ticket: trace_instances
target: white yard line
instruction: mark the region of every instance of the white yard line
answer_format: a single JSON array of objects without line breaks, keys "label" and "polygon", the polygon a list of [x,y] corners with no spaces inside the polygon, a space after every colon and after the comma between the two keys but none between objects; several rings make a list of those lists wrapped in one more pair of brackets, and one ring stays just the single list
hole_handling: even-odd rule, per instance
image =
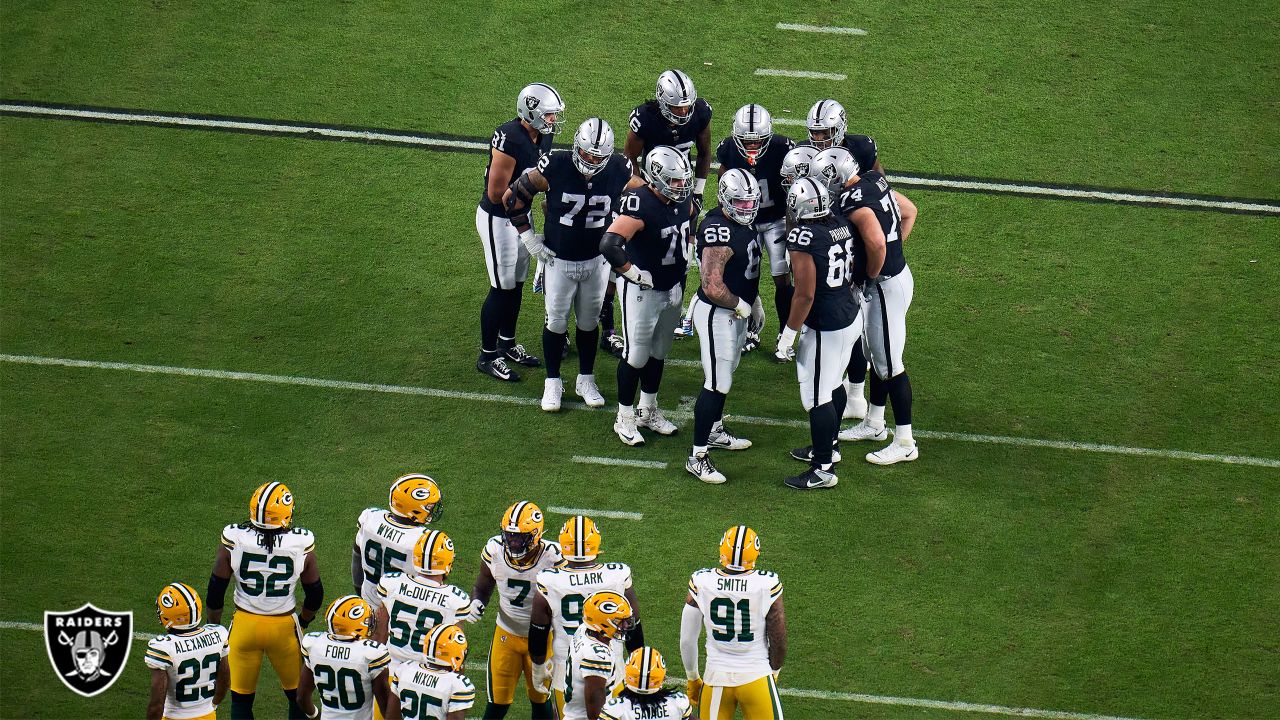
[{"label": "white yard line", "polygon": [[761,68],[757,68],[754,72],[756,76],[779,77],[843,81],[848,78],[845,74],[795,70]]},{"label": "white yard line", "polygon": [[565,515],[582,515],[590,517],[602,517],[616,519],[634,520],[636,521],[643,520],[643,514],[634,512],[604,510],[584,508],[577,508],[558,506],[548,506],[547,511]]},{"label": "white yard line", "polygon": [[[1136,720],[1140,719],[1104,715],[1008,707],[1004,706],[861,694],[854,693],[788,688],[779,688],[778,692],[784,696],[811,699],[920,707],[943,710],[985,713],[1057,720]],[[36,623],[8,621],[0,621],[0,629],[15,629],[43,633],[45,627]],[[475,672],[487,671],[486,663],[474,661],[465,663],[465,669]],[[134,638],[149,641],[157,635],[135,631]],[[669,681],[665,684],[673,687],[683,687],[683,683]],[[551,507],[552,512],[561,512],[559,508]]]},{"label": "white yard line", "polygon": [[[147,124],[170,127],[203,128],[282,134],[303,137],[315,136],[333,139],[397,143],[444,149],[485,151],[490,147],[487,142],[438,138],[422,135],[379,132],[374,130],[354,130],[312,125],[284,125],[262,121],[196,118],[170,114],[142,113],[119,110],[95,110],[47,107],[22,103],[2,103],[0,112],[19,113],[52,117]],[[1280,215],[1280,205],[1223,199],[1186,198],[1153,194],[1050,187],[1016,183],[925,178],[907,175],[891,175],[890,180],[905,187],[975,191],[999,194],[1016,194],[1126,203],[1135,203]],[[780,125],[804,125],[801,119],[775,118],[774,122]],[[755,73],[790,73],[798,71],[777,71],[761,69]]]},{"label": "white yard line", "polygon": [[780,30],[785,30],[817,33],[836,34],[859,35],[867,35],[867,31],[863,29],[857,28],[826,26],[819,26],[803,24],[795,24],[778,22],[775,27]]},{"label": "white yard line", "polygon": [[781,117],[773,116],[772,121],[773,123],[778,125],[795,126],[806,126],[807,124],[806,119]]},{"label": "white yard line", "polygon": [[667,469],[667,462],[591,456],[582,456],[576,455],[571,458],[573,462],[584,464],[593,464],[613,466],[620,466],[655,469]]},{"label": "white yard line", "polygon": [[[33,356],[0,354],[0,362],[17,364],[112,370],[152,374],[170,375],[373,392],[530,406],[539,406],[540,398],[406,386],[231,371]],[[1280,459],[1110,445],[1080,442],[913,429],[913,434],[921,438],[1110,454],[1133,455],[1165,459],[1214,462],[1280,469]],[[732,415],[733,422],[769,426],[808,428],[804,420]],[[686,411],[672,410],[666,414],[676,417],[686,418],[692,415]],[[566,407],[585,408],[581,403],[565,403]]]}]

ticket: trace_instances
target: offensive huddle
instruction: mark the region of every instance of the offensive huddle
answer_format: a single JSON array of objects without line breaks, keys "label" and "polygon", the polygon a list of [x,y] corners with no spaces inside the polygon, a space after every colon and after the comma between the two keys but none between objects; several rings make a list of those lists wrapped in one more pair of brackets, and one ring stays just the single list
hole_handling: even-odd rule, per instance
[{"label": "offensive huddle", "polygon": [[[286,485],[272,481],[256,489],[249,502],[249,522],[225,526],[204,599],[192,586],[177,581],[162,588],[155,607],[165,633],[148,642],[144,660],[152,675],[147,720],[210,720],[230,689],[232,720],[252,719],[262,658],[269,660],[287,697],[289,720],[306,718],[462,720],[477,698],[475,688],[463,672],[471,643],[460,625],[479,621],[497,589],[497,620],[486,664],[487,718],[505,718],[522,675],[534,718],[625,720],[690,717],[696,703],[703,719],[731,720],[739,707],[747,720],[784,718],[775,682],[787,652],[781,581],[776,573],[756,569],[761,539],[748,526],[729,527],[719,543],[719,566],[692,573],[680,620],[680,653],[687,677],[687,694],[664,688],[667,667],[659,650],[646,645],[630,568],[621,562],[599,562],[602,538],[595,521],[580,514],[567,519],[554,542],[542,538],[546,523],[539,507],[528,500],[512,503],[481,553],[481,565],[470,594],[447,582],[457,553],[449,536],[431,525],[441,516],[442,492],[432,477],[414,473],[397,478],[390,488],[388,508],[368,508],[360,514],[350,564],[355,593],[332,600],[324,614],[324,631],[302,634],[322,607],[323,591],[312,531],[293,525],[295,499]],[[234,582],[235,615],[229,629],[221,624],[227,587]],[[699,639],[705,629],[706,673],[699,673]],[[295,590],[302,585],[302,608],[296,607]]]},{"label": "offensive huddle", "polygon": [[[758,347],[766,316],[759,293],[761,264],[766,252],[775,288],[774,304],[780,328],[773,359],[796,364],[802,404],[810,419],[811,444],[790,452],[810,468],[784,482],[797,490],[835,487],[840,441],[886,440],[885,405],[891,401],[896,425],[890,444],[865,456],[868,462],[884,466],[919,458],[911,427],[911,386],[903,364],[906,320],[915,285],[901,249],[918,216],[914,203],[890,187],[871,137],[848,133],[844,108],[833,99],[816,101],[807,115],[808,140],[803,146],[773,132],[771,115],[761,104],[746,104],[734,114],[731,136],[717,146],[719,206],[702,215],[704,188],[711,165],[711,109],[682,70],[661,73],[655,96],[632,111],[623,155],[615,153],[613,129],[597,116],[581,123],[569,149],[551,149],[566,106],[557,91],[542,82],[526,86],[517,98],[517,117],[496,128],[476,219],[491,287],[481,309],[481,350],[476,369],[502,381],[520,380],[510,364],[547,367],[541,409],[559,411],[564,390],[560,364],[567,355],[569,312],[575,315],[579,368],[574,389],[589,408],[607,404],[593,374],[598,347],[618,356],[616,434],[629,447],[645,443],[642,429],[669,436],[678,431],[656,404],[664,367],[674,336],[698,335],[705,381],[695,405],[693,439],[685,470],[706,483],[726,482],[708,454],[710,448],[745,450],[753,443],[728,431],[723,424],[724,408],[741,355]],[[538,259],[534,290],[546,295],[542,361],[515,340],[515,332],[530,256]],[[684,290],[691,254],[700,269],[701,284],[685,310]],[[531,215],[537,195],[544,197],[543,233],[535,233]],[[621,306],[622,336],[613,331],[615,296]],[[862,395],[869,365],[872,369],[869,402]],[[862,420],[841,431],[841,419]]]},{"label": "offensive huddle", "polygon": [[[914,282],[901,250],[918,214],[913,203],[889,186],[870,137],[846,133],[845,110],[835,100],[820,100],[808,111],[806,145],[773,134],[769,111],[755,103],[736,111],[731,134],[718,147],[718,204],[697,225],[710,158],[710,107],[684,72],[670,69],[658,78],[656,97],[633,110],[623,157],[615,153],[613,130],[598,116],[582,122],[569,149],[550,149],[566,105],[553,87],[535,82],[519,92],[516,117],[495,130],[477,220],[492,286],[481,311],[482,349],[476,369],[501,380],[519,380],[507,361],[531,368],[541,364],[514,337],[529,257],[539,258],[538,282],[546,302],[544,411],[560,410],[569,313],[575,313],[579,369],[574,391],[592,408],[606,405],[593,376],[597,348],[618,355],[616,435],[629,446],[644,443],[641,427],[668,436],[678,431],[656,406],[664,361],[684,320],[699,336],[705,381],[695,407],[693,445],[685,469],[706,483],[726,482],[707,454],[711,448],[742,450],[752,445],[723,426],[723,408],[741,355],[757,347],[765,316],[758,290],[762,261],[767,251],[780,327],[773,359],[796,364],[802,403],[810,417],[811,445],[790,451],[809,468],[784,482],[797,489],[834,487],[839,440],[885,440],[885,402],[892,402],[896,424],[893,442],[865,458],[882,466],[918,458],[910,427],[911,389],[901,358]],[[427,475],[408,474],[392,483],[388,509],[369,508],[360,515],[350,568],[356,593],[333,600],[325,612],[325,631],[301,634],[324,604],[313,533],[292,525],[294,495],[279,481],[261,485],[249,502],[249,522],[226,526],[205,597],[183,582],[165,586],[155,604],[166,633],[148,642],[145,662],[152,672],[148,719],[210,720],[229,689],[232,719],[252,718],[259,672],[265,656],[278,674],[293,718],[464,718],[476,691],[462,672],[470,643],[459,624],[478,621],[497,589],[500,608],[486,666],[487,718],[505,718],[522,675],[535,717],[622,720],[690,717],[694,704],[704,720],[730,720],[740,707],[746,720],[783,718],[775,681],[787,651],[781,582],[775,573],[755,569],[761,539],[747,526],[730,527],[719,543],[719,566],[693,573],[681,618],[680,648],[688,694],[664,690],[665,660],[645,643],[629,566],[598,561],[602,536],[592,519],[575,515],[562,526],[557,543],[542,539],[545,518],[537,505],[523,500],[510,505],[481,554],[482,564],[470,594],[447,583],[456,552],[448,535],[427,526],[440,516],[441,488]],[[682,293],[694,242],[702,282],[686,311]],[[235,622],[220,626],[226,589],[234,581]],[[544,232],[536,235],[530,214],[537,194],[544,195]],[[620,299],[623,335],[613,333],[614,296]],[[700,674],[698,640],[705,630],[706,666]],[[870,364],[870,403],[862,393]],[[842,431],[841,418],[862,418]]]}]

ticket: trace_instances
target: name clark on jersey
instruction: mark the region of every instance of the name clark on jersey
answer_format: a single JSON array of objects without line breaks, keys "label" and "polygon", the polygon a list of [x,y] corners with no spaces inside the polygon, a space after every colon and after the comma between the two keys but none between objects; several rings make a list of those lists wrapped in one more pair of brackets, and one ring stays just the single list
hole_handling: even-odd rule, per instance
[{"label": "name clark on jersey", "polygon": [[598,572],[591,572],[578,575],[569,575],[569,586],[580,586],[598,584],[604,583],[602,573]]}]

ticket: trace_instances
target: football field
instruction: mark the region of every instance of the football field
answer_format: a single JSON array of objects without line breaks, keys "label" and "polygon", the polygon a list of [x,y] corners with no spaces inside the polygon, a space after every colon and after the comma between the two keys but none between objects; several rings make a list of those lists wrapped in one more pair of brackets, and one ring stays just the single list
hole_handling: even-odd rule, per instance
[{"label": "football field", "polygon": [[[604,559],[632,565],[647,640],[666,655],[671,679],[681,680],[678,622],[690,572],[714,563],[724,528],[745,522],[761,534],[761,565],[785,583],[790,649],[778,684],[788,718],[1269,718],[1280,716],[1280,48],[1280,6],[1249,0],[1226,9],[1195,3],[809,3],[791,2],[595,4],[205,3],[153,2],[9,2],[0,7],[0,603],[0,718],[139,718],[149,696],[142,638],[110,690],[86,700],[58,682],[38,630],[44,613],[93,605],[133,613],[136,633],[156,633],[155,594],[175,579],[205,589],[223,525],[245,521],[250,492],[268,479],[288,483],[298,500],[295,524],[314,530],[327,599],[350,592],[350,548],[360,510],[381,504],[398,474],[425,471],[444,488],[444,528],[460,551],[451,581],[470,592],[482,547],[511,501],[528,498],[547,510],[549,538],[570,511],[587,510],[602,526]],[[630,449],[612,433],[615,362],[602,352],[596,370],[609,407],[540,412],[541,369],[510,385],[475,372],[479,309],[488,285],[474,220],[492,128],[512,117],[516,92],[532,80],[554,84],[568,103],[566,128],[599,114],[623,137],[628,114],[667,67],[684,68],[714,108],[713,143],[728,135],[733,110],[751,101],[770,108],[781,134],[802,138],[804,111],[823,96],[843,101],[852,131],[874,136],[888,176],[921,210],[905,251],[916,281],[907,348],[920,460],[882,469],[861,461],[868,447],[844,443],[838,488],[799,494],[780,482],[803,468],[786,451],[810,442],[793,367],[771,363],[767,349],[743,357],[726,407],[729,428],[755,442],[749,451],[714,455],[729,483],[706,486],[684,472],[701,372],[696,338],[676,341],[659,400],[682,432]],[[543,298],[526,288],[518,339],[539,355]],[[494,611],[469,630],[471,679],[481,688]],[[258,717],[284,717],[276,680],[267,669],[259,683]],[[765,280],[766,349],[778,330]],[[528,716],[521,696],[509,717]]]}]

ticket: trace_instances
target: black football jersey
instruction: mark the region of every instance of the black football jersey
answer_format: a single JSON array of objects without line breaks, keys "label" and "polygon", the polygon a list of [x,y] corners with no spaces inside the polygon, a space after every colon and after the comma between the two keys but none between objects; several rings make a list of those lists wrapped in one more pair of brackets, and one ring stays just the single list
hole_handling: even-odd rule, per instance
[{"label": "black football jersey", "polygon": [[630,116],[629,127],[643,142],[642,158],[655,147],[664,145],[673,147],[685,153],[693,165],[692,152],[699,134],[710,125],[713,110],[705,99],[699,97],[694,103],[691,119],[682,125],[673,125],[663,115],[656,100],[647,101],[634,109]]},{"label": "black football jersey", "polygon": [[856,318],[858,307],[852,292],[855,236],[853,229],[845,218],[833,215],[829,219],[805,222],[791,230],[787,237],[788,252],[803,252],[812,255],[816,271],[814,302],[804,324],[815,330],[837,330],[850,326]]},{"label": "black football jersey", "polygon": [[770,223],[784,218],[786,190],[782,185],[781,168],[784,157],[796,144],[785,136],[774,134],[771,139],[766,151],[754,166],[750,165],[737,146],[732,136],[722,140],[716,151],[717,159],[721,166],[721,174],[730,169],[741,169],[750,173],[756,178],[761,190],[761,204],[756,223]]},{"label": "black football jersey", "polygon": [[689,237],[691,229],[691,200],[664,202],[647,185],[624,192],[620,200],[620,214],[640,219],[645,226],[625,244],[631,263],[651,273],[655,289],[666,290],[683,283],[688,267]]},{"label": "black football jersey", "polygon": [[[762,254],[758,234],[752,226],[743,225],[728,218],[718,206],[706,214],[699,228],[697,238],[697,253],[700,258],[705,247],[729,247],[733,253],[723,270],[723,280],[729,291],[748,303],[754,303],[758,294],[759,279]],[[714,304],[699,287],[698,294],[707,303]]]},{"label": "black football jersey", "polygon": [[[874,167],[878,157],[878,148],[875,142],[870,136],[847,133],[840,145],[848,150],[859,165],[860,172],[869,172]],[[804,145],[812,145],[811,141],[805,140]]]},{"label": "black football jersey", "polygon": [[[857,182],[842,193],[839,199],[839,213],[846,217],[861,207],[868,207],[874,212],[884,234],[886,243],[886,254],[881,274],[891,276],[901,273],[906,264],[900,235],[901,225],[901,212],[888,181],[881,172],[871,171],[862,174]],[[854,249],[857,260],[855,283],[859,284],[866,279],[866,247],[855,225],[853,231],[856,239]]]},{"label": "black football jersey", "polygon": [[[510,180],[514,180],[527,170],[535,166],[542,155],[550,151],[554,135],[542,134],[536,144],[530,138],[528,132],[517,117],[497,127],[491,139],[491,147],[514,158],[516,163]],[[484,183],[480,205],[489,214],[505,216],[505,210],[498,204],[491,202],[487,195],[487,191],[492,155],[484,173]]]},{"label": "black football jersey", "polygon": [[550,187],[546,193],[546,216],[544,226],[545,243],[558,257],[568,261],[580,261],[598,257],[601,238],[617,213],[619,198],[632,176],[631,162],[619,153],[614,153],[604,167],[587,180],[573,162],[573,150],[557,149],[543,156],[536,166]]}]

